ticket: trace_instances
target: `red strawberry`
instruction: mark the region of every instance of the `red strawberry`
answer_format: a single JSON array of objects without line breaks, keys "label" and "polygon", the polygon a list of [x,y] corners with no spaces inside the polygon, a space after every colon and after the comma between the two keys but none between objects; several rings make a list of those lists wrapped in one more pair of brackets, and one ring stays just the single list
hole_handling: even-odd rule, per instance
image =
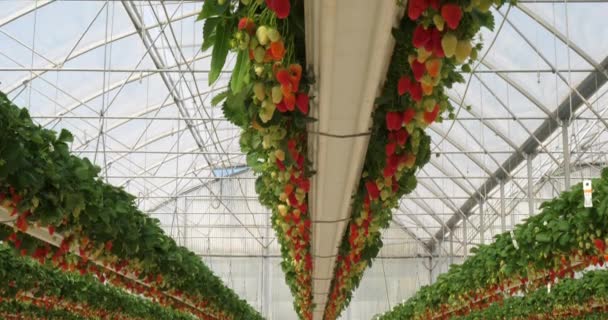
[{"label": "red strawberry", "polygon": [[422,88],[420,83],[416,82],[417,83],[413,83],[411,88],[410,91],[410,95],[413,100],[417,102],[421,101],[422,99]]},{"label": "red strawberry", "polygon": [[111,240],[108,240],[105,244],[105,250],[107,251],[111,251],[111,250],[113,246],[113,244]]},{"label": "red strawberry", "polygon": [[393,142],[389,142],[385,147],[385,152],[387,156],[389,156],[394,154],[396,149],[396,144]]},{"label": "red strawberry", "polygon": [[279,19],[284,19],[288,17],[290,12],[290,0],[266,0],[266,4],[269,8],[270,9],[275,12],[275,13]]},{"label": "red strawberry", "polygon": [[396,132],[396,136],[398,145],[403,146],[405,145],[409,136],[408,132],[404,129],[402,128]]},{"label": "red strawberry", "polygon": [[51,225],[48,226],[48,231],[51,236],[53,236],[53,235],[55,231],[55,227]]},{"label": "red strawberry", "polygon": [[439,105],[436,105],[432,112],[424,112],[424,121],[428,124],[429,124],[433,123],[438,115],[439,111]]},{"label": "red strawberry", "polygon": [[395,174],[396,170],[396,168],[391,166],[386,166],[383,170],[383,176],[386,178],[391,177]]},{"label": "red strawberry", "polygon": [[408,17],[412,20],[417,20],[428,7],[429,5],[427,1],[428,0],[411,0],[409,1],[408,10]]},{"label": "red strawberry", "polygon": [[601,239],[596,238],[594,241],[594,244],[597,249],[600,253],[604,253],[606,248],[604,241]]},{"label": "red strawberry", "polygon": [[245,30],[251,35],[255,34],[255,25],[254,21],[250,18],[246,17],[244,17],[239,20],[238,27],[239,30]]},{"label": "red strawberry", "polygon": [[276,103],[276,108],[279,112],[284,113],[288,111],[287,106],[283,100],[282,101],[277,104]]},{"label": "red strawberry", "polygon": [[431,40],[431,36],[432,34],[430,30],[431,29],[426,30],[422,24],[419,24],[414,31],[412,40],[414,47],[418,48],[425,47],[427,43]]},{"label": "red strawberry", "polygon": [[297,97],[296,98],[296,104],[301,113],[305,115],[308,114],[309,108],[309,97],[307,94],[303,93],[298,93]]},{"label": "red strawberry", "polygon": [[399,81],[398,84],[398,94],[401,96],[410,91],[411,83],[412,82],[410,78],[407,76],[402,76]]},{"label": "red strawberry", "polygon": [[273,60],[278,61],[282,60],[285,54],[285,49],[284,45],[282,41],[278,41],[276,42],[272,42],[270,48],[270,54]]},{"label": "red strawberry", "polygon": [[280,171],[285,171],[285,167],[283,163],[283,162],[278,159],[276,159],[276,163],[278,168],[279,168]]},{"label": "red strawberry", "polygon": [[445,4],[441,9],[441,15],[446,22],[447,26],[451,29],[456,29],[459,24],[463,14],[461,9],[459,5],[455,4]]},{"label": "red strawberry", "polygon": [[21,214],[17,219],[17,220],[15,224],[16,228],[22,232],[26,232],[28,228],[28,223],[26,219],[26,215],[25,214]]},{"label": "red strawberry", "polygon": [[370,180],[367,180],[365,184],[367,191],[368,194],[370,199],[373,200],[377,199],[379,197],[379,193],[380,193],[377,185],[374,181]]},{"label": "red strawberry", "polygon": [[439,11],[440,5],[440,0],[429,0],[429,3],[430,7],[438,11]]},{"label": "red strawberry", "polygon": [[409,108],[404,111],[403,116],[404,123],[405,125],[409,124],[411,120],[415,117],[416,113],[415,109],[411,108]]},{"label": "red strawberry", "polygon": [[290,76],[289,71],[285,69],[281,69],[277,71],[276,76],[278,82],[283,86],[291,87]]},{"label": "red strawberry", "polygon": [[432,29],[431,39],[429,43],[431,44],[431,50],[430,50],[437,58],[441,58],[445,57],[445,56],[441,42],[442,38],[442,33],[438,30],[435,28]]},{"label": "red strawberry", "polygon": [[413,60],[411,65],[412,71],[416,80],[416,81],[420,81],[422,77],[423,77],[426,70],[425,64],[423,63],[418,62],[418,60],[414,59],[416,60]]},{"label": "red strawberry", "polygon": [[387,129],[390,131],[394,131],[399,129],[402,125],[403,120],[402,118],[402,114],[399,112],[387,112],[386,117],[386,121]]}]

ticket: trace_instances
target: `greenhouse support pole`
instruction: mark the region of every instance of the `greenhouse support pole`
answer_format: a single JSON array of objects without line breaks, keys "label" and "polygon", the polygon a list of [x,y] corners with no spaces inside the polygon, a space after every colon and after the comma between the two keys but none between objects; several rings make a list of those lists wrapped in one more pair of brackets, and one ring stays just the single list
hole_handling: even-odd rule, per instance
[{"label": "greenhouse support pole", "polygon": [[528,198],[529,212],[529,216],[532,216],[534,213],[534,199],[533,186],[532,165],[532,154],[528,154],[526,155],[527,161],[527,169],[528,191]]},{"label": "greenhouse support pole", "polygon": [[450,230],[449,241],[449,255],[450,253],[449,260],[449,264],[452,265],[453,263],[454,254],[453,249],[453,230]]},{"label": "greenhouse support pole", "polygon": [[462,220],[463,224],[463,252],[464,250],[463,255],[464,257],[468,257],[468,245],[467,226],[467,219],[466,218]]},{"label": "greenhouse support pole", "polygon": [[484,211],[484,203],[482,198],[479,203],[479,208],[480,220],[479,225],[480,243],[481,245],[485,244],[485,230]]},{"label": "greenhouse support pole", "polygon": [[564,190],[569,190],[571,185],[570,176],[570,168],[571,162],[570,158],[569,135],[568,128],[569,124],[568,120],[562,120],[562,141],[563,157],[564,179]]},{"label": "greenhouse support pole", "polygon": [[[271,275],[270,277],[271,270],[269,253],[270,239],[270,225],[268,224],[265,229],[265,236],[266,244],[263,249],[263,287],[262,304],[263,314],[266,319],[272,319],[270,308],[271,304]],[[268,212],[267,224],[271,221],[270,215]]]},{"label": "greenhouse support pole", "polygon": [[506,211],[505,204],[504,185],[504,180],[500,180],[500,200],[501,220],[501,232],[505,233],[506,229]]}]

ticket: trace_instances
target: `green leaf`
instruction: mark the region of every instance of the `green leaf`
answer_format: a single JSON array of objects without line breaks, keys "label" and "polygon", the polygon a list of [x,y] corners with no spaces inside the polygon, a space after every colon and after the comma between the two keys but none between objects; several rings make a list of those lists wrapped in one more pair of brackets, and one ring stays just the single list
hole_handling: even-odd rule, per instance
[{"label": "green leaf", "polygon": [[211,100],[211,105],[215,107],[216,106],[220,103],[225,100],[229,93],[229,91],[224,91],[214,96]]},{"label": "green leaf", "polygon": [[224,66],[229,50],[229,43],[231,34],[225,20],[217,25],[215,43],[213,47],[212,55],[211,60],[211,69],[209,73],[209,85],[213,84],[219,77],[220,73]]},{"label": "green leaf", "polygon": [[535,238],[538,242],[546,243],[551,242],[551,235],[550,235],[546,233],[538,233]]},{"label": "green leaf", "polygon": [[68,130],[64,129],[62,129],[58,138],[58,141],[61,142],[68,143],[73,142],[73,136]]},{"label": "green leaf", "polygon": [[233,93],[237,94],[241,91],[245,84],[249,70],[250,66],[250,62],[246,51],[239,51],[236,63],[232,73],[230,84],[231,89]]},{"label": "green leaf", "polygon": [[198,16],[196,21],[200,21],[208,18],[214,16],[220,15],[224,13],[228,7],[230,3],[230,1],[225,1],[224,4],[219,5],[217,0],[208,0],[204,2],[203,7],[201,11]]},{"label": "green leaf", "polygon": [[222,109],[225,117],[231,122],[236,125],[243,128],[247,127],[249,124],[249,119],[246,105],[245,100],[249,91],[248,87],[236,95],[230,92],[228,94],[225,102]]},{"label": "green leaf", "polygon": [[216,36],[216,28],[218,24],[221,20],[218,16],[213,18],[209,18],[204,21],[203,32],[203,43],[201,47],[201,51],[205,51],[214,45]]}]

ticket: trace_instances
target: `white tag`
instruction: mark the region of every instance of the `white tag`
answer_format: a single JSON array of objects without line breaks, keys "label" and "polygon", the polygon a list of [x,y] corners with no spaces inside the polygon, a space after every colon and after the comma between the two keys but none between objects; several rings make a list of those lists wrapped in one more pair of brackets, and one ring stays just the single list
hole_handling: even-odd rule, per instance
[{"label": "white tag", "polygon": [[516,250],[520,249],[519,248],[518,244],[515,238],[515,236],[513,230],[510,230],[510,234],[512,239],[512,242]]},{"label": "white tag", "polygon": [[583,181],[584,201],[584,207],[588,208],[592,207],[592,184],[591,180],[585,180]]},{"label": "white tag", "polygon": [[551,293],[551,283],[550,281],[547,285],[547,292],[550,293]]}]

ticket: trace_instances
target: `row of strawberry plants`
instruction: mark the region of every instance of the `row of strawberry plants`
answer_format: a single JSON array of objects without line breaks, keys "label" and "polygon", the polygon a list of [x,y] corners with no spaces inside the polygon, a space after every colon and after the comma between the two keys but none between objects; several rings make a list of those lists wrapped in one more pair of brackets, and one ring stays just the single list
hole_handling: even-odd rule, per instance
[{"label": "row of strawberry plants", "polygon": [[6,298],[16,297],[21,294],[25,293],[35,297],[54,297],[64,301],[84,305],[109,315],[124,315],[134,318],[185,319],[195,319],[191,316],[159,305],[116,288],[104,285],[91,276],[82,276],[75,273],[65,273],[53,268],[50,264],[43,266],[29,258],[17,256],[17,251],[4,243],[0,248],[0,281],[3,285],[0,289],[0,296]]},{"label": "row of strawberry plants", "polygon": [[373,125],[363,171],[353,203],[351,220],[342,241],[325,315],[325,319],[335,319],[349,302],[353,291],[358,285],[365,270],[377,255],[382,245],[379,229],[388,227],[391,219],[391,210],[398,206],[399,199],[416,187],[416,171],[429,161],[431,140],[425,131],[433,122],[441,122],[443,113],[448,111],[453,119],[453,110],[445,91],[456,83],[465,81],[459,71],[469,72],[483,43],[473,39],[482,27],[490,29],[494,27],[493,15],[488,11],[492,4],[502,5],[504,0],[458,1],[426,0],[409,0],[407,13],[393,33],[396,42],[382,95],[377,99],[373,117]]},{"label": "row of strawberry plants", "polygon": [[472,312],[465,316],[453,318],[462,320],[485,319],[562,319],[584,315],[586,319],[591,319],[592,314],[601,315],[603,320],[608,310],[608,270],[586,272],[580,279],[564,279],[550,289],[537,290],[527,295],[507,298],[500,303],[494,303],[486,308]]},{"label": "row of strawberry plants", "polygon": [[593,208],[584,208],[582,184],[575,185],[570,191],[564,192],[558,197],[542,204],[540,213],[527,219],[523,224],[516,226],[512,233],[508,232],[496,236],[494,243],[477,247],[471,251],[475,254],[460,265],[453,265],[448,272],[439,276],[434,284],[422,288],[411,298],[383,316],[382,319],[426,319],[449,314],[448,310],[461,310],[480,302],[485,304],[484,299],[501,293],[512,294],[531,285],[532,289],[574,273],[591,265],[602,266],[608,259],[606,244],[608,240],[608,169],[603,169],[601,178],[592,180],[593,190]]},{"label": "row of strawberry plants", "polygon": [[[156,285],[161,285],[163,278],[158,276],[155,280],[150,277],[138,280],[138,274],[129,274],[128,270],[124,268],[125,264],[119,263],[112,264],[107,262],[101,264],[95,261],[100,250],[89,257],[83,248],[87,247],[88,239],[83,237],[79,244],[80,248],[70,250],[68,246],[64,246],[65,242],[56,247],[26,233],[19,231],[17,227],[10,227],[6,225],[0,225],[0,239],[4,239],[5,243],[15,249],[23,257],[28,257],[42,265],[54,267],[56,270],[68,273],[78,273],[83,276],[87,275],[103,284],[107,284],[132,294],[145,297],[164,307],[168,307],[174,310],[194,315],[198,318],[211,320],[219,318],[215,315],[219,312],[216,307],[212,306],[206,301],[195,300],[190,294],[173,290],[163,291],[157,288]],[[38,233],[44,233],[44,229],[38,229]]]},{"label": "row of strawberry plants", "polygon": [[294,297],[294,307],[301,319],[312,319],[312,296],[311,289],[312,259],[310,251],[310,219],[308,211],[308,195],[310,187],[311,164],[307,159],[307,139],[306,126],[309,121],[309,82],[302,70],[305,63],[303,1],[275,0],[211,0],[204,3],[199,19],[204,21],[202,50],[212,48],[210,84],[215,82],[230,52],[237,57],[228,88],[229,89],[213,98],[212,104],[222,104],[224,115],[229,121],[242,129],[240,144],[242,152],[246,153],[247,164],[258,176],[255,187],[261,203],[272,210],[272,224],[280,244],[283,260],[281,264],[288,284]]},{"label": "row of strawberry plants", "polygon": [[243,317],[250,319],[261,318],[257,312],[223,283],[193,252],[179,246],[160,229],[158,220],[147,216],[137,208],[134,197],[123,190],[105,183],[98,176],[100,169],[87,160],[70,155],[68,145],[72,140],[72,135],[65,129],[58,135],[33,123],[27,111],[12,104],[4,94],[0,92],[0,202],[8,202],[16,216],[15,226],[24,233],[33,224],[45,227],[52,234],[56,232],[63,236],[62,253],[67,253],[71,247],[79,246],[83,255],[92,256],[107,264],[117,265],[142,279],[151,278],[160,280],[152,283],[158,290],[187,293],[196,300],[209,302],[217,311],[216,317],[228,319]]},{"label": "row of strawberry plants", "polygon": [[77,315],[66,310],[44,305],[44,303],[24,302],[13,300],[8,300],[0,299],[0,318],[8,320],[44,319],[51,320],[84,320],[89,319],[83,316]]}]

